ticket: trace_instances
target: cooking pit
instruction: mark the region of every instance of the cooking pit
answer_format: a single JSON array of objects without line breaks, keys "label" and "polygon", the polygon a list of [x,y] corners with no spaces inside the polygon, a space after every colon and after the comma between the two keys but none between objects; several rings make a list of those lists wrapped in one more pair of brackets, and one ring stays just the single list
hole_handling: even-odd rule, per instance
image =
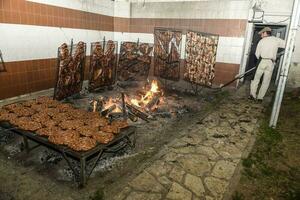
[{"label": "cooking pit", "polygon": [[[122,163],[123,170],[130,172],[132,165],[139,166],[136,160],[142,157],[147,157],[159,150],[160,146],[169,142],[171,138],[177,138],[177,131],[175,127],[184,129],[186,125],[179,125],[186,123],[195,114],[206,110],[208,102],[206,98],[177,91],[165,90],[160,82],[155,79],[151,81],[146,81],[134,87],[123,88],[116,86],[111,90],[103,91],[99,93],[83,93],[78,97],[70,97],[61,102],[44,97],[8,105],[2,107],[1,116],[2,140],[3,146],[8,156],[15,157],[21,162],[39,169],[42,173],[58,181],[63,181],[72,184],[74,180],[81,186],[85,185],[90,176],[95,180],[99,173],[105,177],[110,170],[114,170],[114,163]],[[101,128],[100,131],[113,133],[115,137],[111,139],[108,135],[101,136],[89,135],[96,117],[99,117],[99,123],[112,124]],[[52,133],[61,131],[68,134],[67,141],[62,141]],[[71,144],[79,132],[82,144]],[[120,130],[113,124],[123,125],[118,122],[125,122],[125,129]],[[86,138],[97,138],[99,144],[95,145]],[[95,119],[88,122],[82,122],[83,119]],[[127,160],[131,160],[130,165],[126,165]],[[206,97],[215,98],[212,94]]]},{"label": "cooking pit", "polygon": [[[181,40],[181,32],[173,30],[168,31],[158,29],[156,43],[160,41],[163,45],[125,42],[121,44],[121,54],[118,62],[116,52],[118,42],[110,40],[92,43],[89,71],[88,84],[83,79],[86,44],[82,42],[69,45],[63,44],[58,48],[57,81],[54,93],[48,93],[43,97],[37,95],[27,99],[3,106],[0,113],[1,145],[5,156],[27,168],[33,169],[32,177],[45,179],[45,182],[73,190],[77,186],[87,186],[85,190],[93,192],[100,187],[107,191],[110,187],[121,188],[125,182],[145,167],[160,151],[164,146],[188,133],[193,132],[192,124],[201,123],[203,117],[223,98],[224,92],[215,93],[203,86],[183,80],[183,74],[179,69],[179,59]],[[151,56],[154,49],[154,63],[159,63],[158,67],[150,70]],[[172,48],[164,52],[162,48],[169,42]],[[159,49],[167,55],[162,55],[155,53]]]}]

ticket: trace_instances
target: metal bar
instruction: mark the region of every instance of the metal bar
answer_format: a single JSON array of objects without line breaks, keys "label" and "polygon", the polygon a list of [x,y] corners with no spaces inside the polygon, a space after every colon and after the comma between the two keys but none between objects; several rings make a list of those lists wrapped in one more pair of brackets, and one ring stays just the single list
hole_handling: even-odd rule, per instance
[{"label": "metal bar", "polygon": [[66,161],[69,166],[73,172],[74,176],[74,180],[76,181],[76,176],[78,176],[78,173],[77,172],[70,161],[66,154],[64,148],[61,152],[63,156],[63,157]]},{"label": "metal bar", "polygon": [[73,46],[73,37],[71,40],[70,52],[70,56],[72,56]]},{"label": "metal bar", "polygon": [[56,97],[56,93],[58,88],[57,89],[58,85],[59,77],[60,72],[59,74],[60,68],[60,55],[59,57],[60,53],[60,48],[58,48],[57,53],[57,57],[56,62],[57,60],[56,68],[57,72],[56,70],[56,77],[54,90],[53,99],[54,99],[58,98]]},{"label": "metal bar", "polygon": [[275,85],[278,86],[279,79],[280,75],[280,73],[282,69],[283,58],[280,56],[279,61],[280,59],[279,63],[278,70],[275,81]]},{"label": "metal bar", "polygon": [[125,101],[125,95],[122,91],[121,95],[122,97],[122,107],[123,117],[125,121],[127,118],[127,111]]},{"label": "metal bar", "polygon": [[28,138],[25,136],[23,136],[24,148],[25,146],[26,153],[29,153],[29,149]]},{"label": "metal bar", "polygon": [[90,171],[87,176],[87,180],[89,178],[97,164],[102,155],[103,155],[104,149],[102,149],[98,154],[96,159],[93,165],[92,166],[92,167]]},{"label": "metal bar", "polygon": [[[86,184],[88,179],[95,168],[99,160],[105,151],[117,152],[123,148],[128,144],[132,147],[135,147],[136,139],[136,134],[135,127],[129,127],[122,130],[120,134],[110,143],[106,145],[99,145],[92,149],[86,152],[77,152],[65,147],[62,148],[60,145],[56,145],[49,142],[46,138],[33,134],[32,132],[24,131],[17,129],[12,130],[12,132],[16,133],[22,136],[24,140],[24,145],[27,153],[38,146],[43,145],[52,149],[62,154],[63,157],[66,161],[68,165],[73,172],[75,181],[77,181],[76,178],[79,177],[79,187],[84,187]],[[96,159],[92,166],[91,171],[87,174],[86,166],[88,158],[96,154],[97,154]],[[70,156],[80,161],[80,172],[76,171],[70,160]],[[117,149],[113,149],[113,145],[124,139],[128,142],[123,145],[120,145]],[[39,144],[29,149],[28,139],[31,139]],[[11,126],[9,123],[0,122],[0,127],[5,129]],[[133,134],[133,139],[131,142],[130,137]]]},{"label": "metal bar", "polygon": [[232,80],[226,83],[219,88],[221,88],[225,87],[229,85],[238,79],[240,79],[244,77],[257,68],[257,66],[254,67],[250,69],[244,73],[239,75]]},{"label": "metal bar", "polygon": [[[97,153],[102,149],[112,145],[121,140],[124,136],[133,134],[134,133],[136,128],[133,126],[132,126],[122,129],[121,133],[117,135],[114,139],[114,140],[107,144],[99,144],[91,150],[82,152],[75,151],[71,149],[64,147],[63,146],[54,144],[50,142],[44,137],[39,136],[33,133],[28,131],[23,131],[18,129],[10,130],[13,132],[22,136],[26,136],[27,138],[32,140],[56,151],[61,152],[62,150],[60,149],[64,148],[64,152],[68,155],[77,159],[78,160],[80,160],[80,158],[88,158],[93,155]],[[10,128],[12,126],[7,122],[0,122],[0,126],[4,129]]]},{"label": "metal bar", "polygon": [[2,72],[6,72],[7,71],[6,68],[2,54],[1,49],[0,52],[0,60],[2,64],[3,68],[1,71]]},{"label": "metal bar", "polygon": [[1,132],[8,132],[19,128],[17,127],[12,127],[14,128],[10,128],[1,130]]},{"label": "metal bar", "polygon": [[128,135],[125,139],[127,140],[127,144],[132,148],[134,148],[135,144],[133,141],[132,142],[130,138]]},{"label": "metal bar", "polygon": [[295,40],[298,24],[299,22],[300,10],[299,8],[300,4],[299,0],[294,0],[292,16],[290,22],[290,28],[289,28],[285,51],[284,55],[282,71],[280,75],[279,83],[278,85],[274,103],[269,124],[269,126],[275,128],[277,124],[278,119],[282,101],[285,88],[290,65],[292,57],[292,53],[294,44],[295,44]]},{"label": "metal bar", "polygon": [[31,151],[40,146],[42,145],[40,144],[38,144],[34,146],[29,149],[29,151]]},{"label": "metal bar", "polygon": [[80,187],[84,187],[86,183],[86,177],[87,179],[86,174],[86,160],[85,158],[81,158],[80,161],[80,178],[79,185]]}]

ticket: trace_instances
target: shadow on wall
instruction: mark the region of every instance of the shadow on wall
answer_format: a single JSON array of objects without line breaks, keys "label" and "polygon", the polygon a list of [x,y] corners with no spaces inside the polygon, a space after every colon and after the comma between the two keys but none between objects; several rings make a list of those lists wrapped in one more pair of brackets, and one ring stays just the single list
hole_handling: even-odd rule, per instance
[{"label": "shadow on wall", "polygon": [[290,88],[296,88],[300,87],[300,63],[293,62],[295,63],[292,63],[290,67],[288,79],[287,83],[287,87]]}]

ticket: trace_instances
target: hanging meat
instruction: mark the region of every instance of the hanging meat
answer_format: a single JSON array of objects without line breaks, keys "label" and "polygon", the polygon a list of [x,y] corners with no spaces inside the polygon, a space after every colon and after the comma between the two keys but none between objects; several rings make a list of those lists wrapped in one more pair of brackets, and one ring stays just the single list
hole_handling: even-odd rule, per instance
[{"label": "hanging meat", "polygon": [[73,56],[71,51],[70,53],[71,46],[70,48],[65,42],[59,47],[58,52],[59,52],[58,57],[58,69],[57,80],[54,95],[54,99],[61,100],[67,97],[71,96],[80,92],[81,90],[83,79],[84,65],[86,53],[86,44],[83,42],[79,42],[75,47],[74,45],[75,49]]},{"label": "hanging meat", "polygon": [[123,42],[121,45],[120,56],[119,60],[118,73],[118,79],[122,81],[133,80],[145,80],[148,75],[150,69],[151,63],[151,54],[153,49],[153,45],[148,43]]},{"label": "hanging meat", "polygon": [[108,86],[113,85],[115,81],[116,61],[116,56],[117,42],[111,41],[113,40],[109,40],[106,42],[104,41],[100,42],[96,42],[91,44],[91,51],[92,53],[90,62],[89,81],[89,91],[93,91],[104,86]]},{"label": "hanging meat", "polygon": [[155,29],[154,36],[155,34],[154,63],[154,73],[155,75],[166,79],[178,81],[180,77],[180,59],[182,32],[178,31],[171,30],[165,29]]},{"label": "hanging meat", "polygon": [[218,36],[213,35],[204,33],[194,32],[191,31],[187,33],[186,46],[186,60],[184,78],[188,81],[196,84],[210,86],[212,85],[212,82],[215,76],[214,73],[214,68],[216,61],[216,56],[218,41]]}]

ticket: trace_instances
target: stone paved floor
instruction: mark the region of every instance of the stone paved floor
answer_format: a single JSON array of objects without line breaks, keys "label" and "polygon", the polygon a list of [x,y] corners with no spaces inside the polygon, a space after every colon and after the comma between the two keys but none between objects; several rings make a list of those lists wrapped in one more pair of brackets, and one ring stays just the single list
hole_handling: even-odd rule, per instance
[{"label": "stone paved floor", "polygon": [[157,200],[161,199],[176,200],[196,200],[205,199],[209,200],[222,199],[228,195],[231,186],[234,182],[234,175],[239,171],[238,167],[243,156],[247,155],[247,150],[253,142],[258,125],[258,119],[264,108],[259,104],[255,104],[244,99],[236,99],[232,98],[213,112],[201,122],[195,124],[191,124],[189,133],[163,147],[157,156],[157,159],[148,166],[137,176],[131,180],[123,190],[112,199],[117,200]]}]

